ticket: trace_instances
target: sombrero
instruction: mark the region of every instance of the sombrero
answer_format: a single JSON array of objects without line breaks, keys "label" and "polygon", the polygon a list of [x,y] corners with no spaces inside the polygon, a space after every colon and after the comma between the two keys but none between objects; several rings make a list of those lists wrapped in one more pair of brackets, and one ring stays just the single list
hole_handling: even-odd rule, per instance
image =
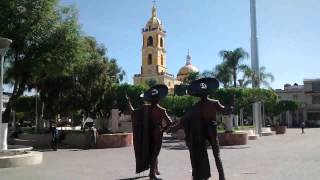
[{"label": "sombrero", "polygon": [[213,78],[202,78],[197,80],[196,80],[192,82],[191,83],[188,87],[187,89],[187,93],[192,96],[197,96],[197,97],[205,95],[207,95],[213,92],[219,88],[219,83],[217,79]]},{"label": "sombrero", "polygon": [[159,84],[161,85],[156,85],[152,87],[142,94],[139,96],[141,97],[148,101],[154,100],[155,99],[159,100],[165,97],[168,93],[168,87],[165,85]]}]

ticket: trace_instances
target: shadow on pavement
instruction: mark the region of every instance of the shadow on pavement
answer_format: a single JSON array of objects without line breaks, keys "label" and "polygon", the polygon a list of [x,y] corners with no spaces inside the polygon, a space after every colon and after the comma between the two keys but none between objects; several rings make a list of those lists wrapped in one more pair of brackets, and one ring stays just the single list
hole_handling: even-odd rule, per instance
[{"label": "shadow on pavement", "polygon": [[186,145],[184,144],[179,144],[175,145],[163,145],[162,147],[168,150],[187,150],[188,149]]},{"label": "shadow on pavement", "polygon": [[133,180],[149,177],[147,176],[140,176],[138,177],[129,178],[115,179],[118,180]]},{"label": "shadow on pavement", "polygon": [[249,146],[220,146],[220,149],[245,149],[249,148]]}]

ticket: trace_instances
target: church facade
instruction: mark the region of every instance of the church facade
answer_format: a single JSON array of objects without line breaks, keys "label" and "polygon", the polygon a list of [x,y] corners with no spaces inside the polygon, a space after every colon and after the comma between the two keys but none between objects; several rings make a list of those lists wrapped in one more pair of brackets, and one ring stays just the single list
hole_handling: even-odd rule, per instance
[{"label": "church facade", "polygon": [[[176,79],[173,75],[168,73],[166,63],[166,46],[165,42],[166,36],[166,32],[160,20],[157,16],[157,10],[155,6],[153,6],[152,11],[152,16],[148,21],[146,25],[142,30],[143,39],[142,48],[142,55],[141,70],[140,74],[135,74],[133,78],[134,82],[134,85],[144,84],[148,84],[148,81],[154,80],[158,84],[163,84],[168,87],[170,92],[173,92],[174,86],[182,83],[183,78]],[[191,61],[190,63],[191,58],[188,53],[187,59],[187,63],[189,63],[185,65],[191,66]],[[188,72],[184,67],[183,77],[186,77]],[[179,71],[178,75],[180,75],[181,72]]]}]

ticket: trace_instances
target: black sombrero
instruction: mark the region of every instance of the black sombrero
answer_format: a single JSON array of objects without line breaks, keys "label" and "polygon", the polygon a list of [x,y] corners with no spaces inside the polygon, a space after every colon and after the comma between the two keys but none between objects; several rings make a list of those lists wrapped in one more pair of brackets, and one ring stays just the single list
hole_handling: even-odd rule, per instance
[{"label": "black sombrero", "polygon": [[219,82],[217,79],[213,78],[202,78],[197,80],[196,80],[192,82],[191,83],[188,87],[187,89],[187,93],[192,96],[200,96],[207,95],[213,92],[219,88]]},{"label": "black sombrero", "polygon": [[159,85],[156,85],[152,87],[148,90],[139,96],[141,97],[148,101],[156,99],[159,100],[165,97],[168,93],[168,87],[166,85],[162,85],[163,84]]}]

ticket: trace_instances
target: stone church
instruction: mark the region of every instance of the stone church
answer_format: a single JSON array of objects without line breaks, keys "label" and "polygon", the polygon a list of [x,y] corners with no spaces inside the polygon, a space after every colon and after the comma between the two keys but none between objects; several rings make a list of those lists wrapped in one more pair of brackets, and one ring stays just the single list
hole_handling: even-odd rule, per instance
[{"label": "stone church", "polygon": [[157,10],[155,6],[152,7],[152,15],[146,25],[142,30],[143,37],[142,56],[141,74],[135,74],[133,78],[135,85],[143,84],[152,79],[156,81],[158,85],[159,84],[163,84],[167,86],[172,93],[175,85],[180,85],[190,72],[200,72],[197,68],[191,64],[191,57],[188,52],[186,60],[186,65],[181,68],[177,75],[176,79],[174,75],[167,73],[166,58],[166,43],[165,45],[166,32],[160,20],[157,16]]}]

